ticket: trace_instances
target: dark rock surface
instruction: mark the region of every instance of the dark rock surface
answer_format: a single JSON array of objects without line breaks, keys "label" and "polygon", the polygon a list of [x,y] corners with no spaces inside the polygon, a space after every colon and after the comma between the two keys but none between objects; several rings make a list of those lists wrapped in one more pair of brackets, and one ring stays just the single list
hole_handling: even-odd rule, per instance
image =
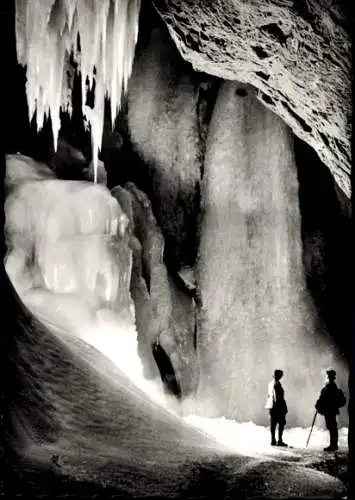
[{"label": "dark rock surface", "polygon": [[195,70],[206,72],[224,79],[230,79],[252,84],[258,89],[258,98],[285,121],[297,135],[315,149],[322,160],[330,169],[339,185],[346,195],[350,197],[351,139],[351,65],[350,14],[350,2],[331,2],[324,0],[273,1],[255,0],[251,1],[237,0],[196,0],[185,2],[178,0],[152,0],[169,30],[171,36],[184,59],[192,64]]},{"label": "dark rock surface", "polygon": [[[56,176],[61,179],[76,180],[86,180],[94,183],[94,171],[93,160],[89,161],[80,150],[75,147],[63,138],[59,137],[58,142],[57,150],[49,149],[48,156],[46,160],[51,169],[55,172]],[[98,160],[97,171],[97,182],[101,184],[107,184],[107,176],[104,164],[101,160]]]},{"label": "dark rock surface", "polygon": [[83,178],[83,170],[88,164],[87,160],[81,151],[74,147],[65,140],[59,137],[56,151],[53,149],[49,151],[48,158],[48,163],[58,178],[69,179]]},{"label": "dark rock surface", "polygon": [[196,327],[195,322],[195,303],[190,294],[186,293],[185,289],[180,287],[173,278],[169,275],[169,286],[172,304],[172,309],[168,332],[164,332],[159,339],[162,344],[165,348],[175,368],[176,375],[182,391],[183,397],[194,393],[197,387],[199,375],[199,365],[196,353],[195,336],[195,331]]}]

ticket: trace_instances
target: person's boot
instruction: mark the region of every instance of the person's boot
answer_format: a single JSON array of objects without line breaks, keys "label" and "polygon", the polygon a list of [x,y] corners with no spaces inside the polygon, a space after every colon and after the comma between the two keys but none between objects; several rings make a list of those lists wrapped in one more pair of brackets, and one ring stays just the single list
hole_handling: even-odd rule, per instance
[{"label": "person's boot", "polygon": [[277,446],[284,447],[288,447],[288,445],[287,444],[283,442],[282,438],[283,432],[283,426],[279,426],[279,438],[277,444]]},{"label": "person's boot", "polygon": [[329,452],[333,452],[338,450],[338,432],[337,428],[333,429],[332,429],[330,433],[330,443],[329,447],[324,448],[324,451]]},{"label": "person's boot", "polygon": [[338,450],[338,446],[337,442],[333,442],[331,441],[329,446],[325,448],[324,447],[324,451],[329,452],[334,452]]}]

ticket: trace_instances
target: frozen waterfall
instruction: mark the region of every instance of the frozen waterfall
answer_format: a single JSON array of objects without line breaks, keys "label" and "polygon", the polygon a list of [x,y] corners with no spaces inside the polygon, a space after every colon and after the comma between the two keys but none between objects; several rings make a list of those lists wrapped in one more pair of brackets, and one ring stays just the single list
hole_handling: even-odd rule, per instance
[{"label": "frozen waterfall", "polygon": [[197,402],[197,413],[214,417],[223,416],[262,424],[267,422],[267,413],[264,408],[267,383],[271,379],[274,369],[281,368],[285,371],[284,383],[289,409],[289,420],[295,425],[308,425],[312,420],[315,400],[324,380],[324,369],[331,366],[339,369],[339,382],[345,388],[347,384],[344,367],[336,355],[336,349],[325,332],[316,323],[316,315],[307,292],[302,264],[301,223],[299,207],[297,169],[294,157],[291,132],[281,119],[262,105],[256,98],[251,87],[232,82],[224,82],[221,87],[212,118],[208,137],[205,165],[202,231],[198,267],[198,280],[201,290],[202,308],[198,333],[198,348],[201,365],[201,376]]}]

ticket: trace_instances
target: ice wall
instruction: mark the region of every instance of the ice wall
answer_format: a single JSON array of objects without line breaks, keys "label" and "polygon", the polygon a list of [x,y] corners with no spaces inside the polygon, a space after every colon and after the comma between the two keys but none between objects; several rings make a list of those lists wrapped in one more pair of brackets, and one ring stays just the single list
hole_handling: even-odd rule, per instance
[{"label": "ice wall", "polygon": [[63,181],[51,178],[49,169],[22,155],[8,155],[6,183],[8,190],[5,206],[6,221],[5,233],[8,250],[6,258],[6,269],[21,298],[27,304],[30,297],[36,297],[36,291],[46,292],[46,300],[50,301],[52,296],[62,296],[63,304],[60,308],[53,307],[53,313],[64,317],[75,326],[75,321],[81,322],[70,313],[72,303],[76,301],[81,310],[95,311],[108,308],[117,312],[128,311],[131,304],[129,289],[131,269],[131,252],[122,238],[128,221],[117,202],[105,187],[86,182],[72,181]]},{"label": "ice wall", "polygon": [[267,384],[275,368],[285,370],[284,384],[289,405],[289,421],[301,425],[309,425],[313,415],[315,399],[324,381],[324,369],[331,365],[338,369],[340,381],[346,386],[345,372],[340,361],[335,359],[335,349],[324,332],[315,326],[315,315],[305,288],[302,260],[297,172],[295,163],[291,133],[285,123],[256,100],[251,87],[246,87],[234,82],[224,82],[221,87],[212,118],[207,144],[204,181],[203,213],[198,268],[198,281],[202,302],[197,344],[201,368],[201,379],[198,393],[199,413],[206,416],[223,416],[256,423],[265,423],[267,418],[265,406]]}]

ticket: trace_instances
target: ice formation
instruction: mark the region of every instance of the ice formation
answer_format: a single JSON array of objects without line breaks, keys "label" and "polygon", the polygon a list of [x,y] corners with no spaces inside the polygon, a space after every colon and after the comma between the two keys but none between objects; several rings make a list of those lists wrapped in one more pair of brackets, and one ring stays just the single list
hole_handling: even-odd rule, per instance
[{"label": "ice formation", "polygon": [[[82,79],[82,98],[83,114],[91,130],[92,148],[95,176],[95,183],[97,176],[97,162],[103,131],[105,94],[110,99],[112,125],[119,110],[122,95],[126,90],[132,67],[136,42],[138,35],[138,24],[140,5],[140,0],[36,0],[16,0],[16,33],[18,62],[27,68],[27,79],[26,90],[30,121],[36,112],[37,129],[42,129],[45,117],[51,116],[54,145],[56,150],[60,123],[60,108],[71,113],[72,107],[71,96],[72,72],[68,72],[71,53],[80,70]],[[87,84],[91,90],[95,81],[95,101],[93,109],[86,105]],[[78,45],[78,36],[80,41],[80,51]]]},{"label": "ice formation", "polygon": [[6,184],[9,188],[5,204],[6,223],[5,230],[8,251],[5,260],[5,269],[23,303],[50,331],[72,346],[68,338],[79,337],[102,353],[130,378],[132,382],[157,403],[171,411],[178,405],[174,397],[165,394],[161,380],[149,381],[144,378],[143,366],[138,353],[138,340],[134,317],[134,308],[129,292],[132,267],[131,253],[125,233],[128,226],[128,219],[117,201],[105,186],[85,182],[53,179],[50,169],[32,159],[22,155],[6,155]]},{"label": "ice formation", "polygon": [[[334,342],[320,323],[306,284],[302,260],[301,217],[299,206],[297,170],[290,131],[280,118],[265,107],[256,99],[253,89],[236,82],[222,82],[209,126],[204,166],[204,201],[198,264],[195,268],[203,306],[198,334],[198,348],[201,367],[197,400],[198,413],[203,416],[234,418],[263,425],[267,417],[264,407],[266,385],[275,368],[286,370],[283,382],[289,407],[288,424],[305,427],[312,421],[315,401],[324,381],[324,370],[334,366],[340,386],[346,388],[348,375],[344,359],[338,356]],[[242,97],[238,92],[242,87],[245,93]]]}]

